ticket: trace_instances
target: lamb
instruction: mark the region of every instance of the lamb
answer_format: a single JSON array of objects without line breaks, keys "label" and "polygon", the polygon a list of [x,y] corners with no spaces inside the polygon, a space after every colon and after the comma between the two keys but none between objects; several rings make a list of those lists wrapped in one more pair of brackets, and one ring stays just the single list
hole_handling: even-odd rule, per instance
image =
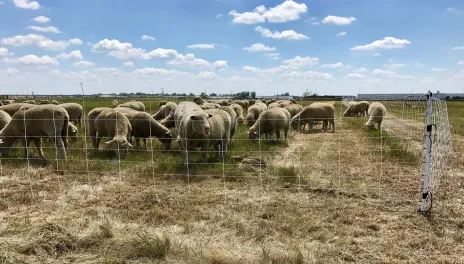
[{"label": "lamb", "polygon": [[291,115],[289,111],[285,109],[281,108],[271,108],[273,109],[268,109],[261,113],[258,119],[254,124],[249,130],[248,133],[249,139],[259,139],[263,133],[266,135],[266,139],[270,139],[271,135],[275,133],[278,141],[280,138],[280,130],[284,130],[285,142],[287,142],[287,137],[290,126]]},{"label": "lamb", "polygon": [[41,138],[47,137],[51,137],[55,143],[55,146],[57,150],[57,158],[64,160],[66,159],[66,149],[68,145],[67,136],[68,132],[69,116],[65,109],[59,106],[53,105],[45,105],[32,107],[30,109],[17,111],[13,116],[11,120],[0,132],[0,142],[2,142],[2,147],[0,151],[3,156],[7,157],[13,144],[19,139],[23,139],[25,147],[25,158],[28,158],[28,146],[31,140],[34,140],[36,146],[39,152],[40,157],[45,159],[41,144]]},{"label": "lamb", "polygon": [[100,108],[95,108],[91,110],[88,114],[88,119],[87,117],[88,125],[88,129],[89,137],[90,137],[92,141],[92,145],[95,151],[96,150],[98,149],[98,144],[96,144],[96,140],[97,132],[95,124],[96,117],[97,118],[102,112],[109,111],[113,108],[103,107],[98,107]]},{"label": "lamb", "polygon": [[245,119],[243,115],[243,107],[238,104],[233,103],[231,106],[234,110],[236,112],[237,118],[237,122],[240,126],[241,125],[244,123]]},{"label": "lamb", "polygon": [[168,128],[164,127],[149,114],[145,112],[141,112],[130,109],[121,108],[117,107],[116,110],[124,114],[128,118],[132,128],[131,136],[135,137],[135,147],[139,149],[140,143],[140,138],[142,138],[144,142],[144,148],[147,149],[147,144],[146,139],[152,136],[157,137],[164,147],[167,150],[171,148],[172,135]]},{"label": "lamb", "polygon": [[7,112],[0,110],[0,130],[1,130],[11,121],[11,117]]},{"label": "lamb", "polygon": [[75,123],[78,127],[81,127],[81,120],[84,110],[83,112],[83,108],[80,104],[74,103],[64,103],[59,105],[64,108],[68,113],[70,118],[70,121]]},{"label": "lamb", "polygon": [[[327,129],[327,123],[329,123],[332,127],[332,132],[335,132],[335,127],[334,118],[335,108],[332,104],[326,103],[314,103],[308,106],[307,106],[301,111],[291,119],[291,125],[295,130],[299,130],[309,124],[309,131],[311,131],[313,126],[313,122],[316,120],[322,121],[324,122],[323,127],[324,131],[328,130]],[[325,123],[324,121],[329,121]]]},{"label": "lamb", "polygon": [[252,125],[253,125],[258,118],[261,113],[262,112],[266,110],[267,108],[266,104],[265,104],[258,100],[259,101],[256,101],[254,105],[250,106],[247,112],[247,118],[246,116],[247,125],[251,126]]},{"label": "lamb", "polygon": [[11,104],[0,106],[0,110],[7,112],[10,116],[13,116],[21,107],[25,105],[24,103],[15,103]]},{"label": "lamb", "polygon": [[209,109],[204,111],[209,115],[208,120],[211,128],[210,133],[207,137],[206,144],[208,148],[214,147],[218,151],[219,157],[222,161],[227,153],[228,145],[230,141],[231,130],[231,126],[232,122],[230,116],[226,111],[219,109]]},{"label": "lamb", "polygon": [[180,102],[177,107],[174,114],[175,125],[178,135],[177,140],[183,151],[186,151],[186,164],[190,162],[190,157],[187,151],[192,151],[201,146],[202,156],[202,160],[206,163],[206,151],[208,150],[209,146],[208,138],[211,132],[211,127],[208,118],[213,116],[207,113],[199,107],[196,103],[190,102]]},{"label": "lamb", "polygon": [[174,111],[177,106],[177,104],[173,102],[168,102],[161,106],[157,113],[156,112],[153,116],[154,119],[158,120],[166,118],[172,111]]},{"label": "lamb", "polygon": [[107,111],[103,111],[98,115],[94,121],[95,128],[97,132],[94,147],[98,148],[100,141],[102,137],[110,137],[114,139],[104,142],[104,149],[110,149],[114,151],[120,157],[127,153],[129,149],[134,148],[126,139],[131,136],[132,128],[130,122],[126,116],[117,110],[112,109]]},{"label": "lamb", "polygon": [[138,101],[135,101],[131,100],[131,101],[121,104],[116,107],[119,107],[130,108],[137,111],[141,111],[144,112],[145,110],[145,106],[142,102]]},{"label": "lamb", "polygon": [[385,107],[382,103],[378,102],[374,102],[369,105],[367,117],[368,115],[368,121],[364,124],[369,128],[375,128],[375,124],[379,125],[378,126],[378,130],[381,130],[381,125],[385,116],[387,111]]},{"label": "lamb", "polygon": [[221,106],[219,109],[224,111],[228,113],[231,119],[230,128],[230,140],[232,139],[236,131],[237,121],[237,115],[233,107],[229,106]]},{"label": "lamb", "polygon": [[351,116],[357,116],[360,114],[364,117],[367,113],[369,106],[369,102],[365,101],[360,101],[362,102],[350,102],[348,105],[348,106],[343,115],[344,117]]},{"label": "lamb", "polygon": [[200,105],[201,109],[205,110],[208,109],[216,109],[220,107],[221,105],[214,103],[206,103],[208,102],[204,103]]},{"label": "lamb", "polygon": [[288,110],[290,113],[292,118],[296,115],[303,110],[303,106],[302,106],[298,104],[293,104],[283,107]]}]

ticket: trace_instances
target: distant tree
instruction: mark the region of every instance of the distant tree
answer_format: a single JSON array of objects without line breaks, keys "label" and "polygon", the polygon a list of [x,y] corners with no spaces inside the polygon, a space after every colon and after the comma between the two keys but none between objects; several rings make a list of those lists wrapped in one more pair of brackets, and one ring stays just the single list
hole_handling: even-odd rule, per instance
[{"label": "distant tree", "polygon": [[190,97],[194,97],[195,95],[192,93],[189,94]]},{"label": "distant tree", "polygon": [[207,94],[204,92],[202,92],[200,96],[201,98],[206,99],[207,98]]},{"label": "distant tree", "polygon": [[217,96],[217,94],[215,93],[211,93],[210,96]]},{"label": "distant tree", "polygon": [[251,95],[252,100],[253,99],[256,99],[256,92],[254,91],[250,93]]},{"label": "distant tree", "polygon": [[282,93],[281,96],[290,96],[290,95],[287,91],[286,93]]}]

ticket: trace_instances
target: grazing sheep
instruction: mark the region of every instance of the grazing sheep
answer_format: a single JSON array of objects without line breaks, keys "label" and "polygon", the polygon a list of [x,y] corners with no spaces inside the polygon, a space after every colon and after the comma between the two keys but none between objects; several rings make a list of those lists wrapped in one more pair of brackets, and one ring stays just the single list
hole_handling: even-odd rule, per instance
[{"label": "grazing sheep", "polygon": [[250,106],[254,105],[256,100],[254,99],[250,99],[252,100],[248,100],[249,104],[249,106]]},{"label": "grazing sheep", "polygon": [[25,100],[27,101],[23,101],[23,103],[28,104],[36,104],[35,100]]},{"label": "grazing sheep", "polygon": [[113,100],[112,105],[113,108],[117,107],[119,104],[118,100]]},{"label": "grazing sheep", "polygon": [[97,118],[102,112],[109,111],[113,108],[103,107],[98,107],[100,108],[95,108],[91,110],[88,114],[88,119],[87,117],[88,125],[88,129],[89,137],[90,137],[92,141],[92,145],[94,149],[94,150],[98,150],[98,144],[96,144],[96,140],[97,132],[95,124],[96,117]]},{"label": "grazing sheep", "polygon": [[0,110],[0,130],[1,130],[11,121],[11,117],[7,112]]},{"label": "grazing sheep", "polygon": [[292,118],[296,115],[303,110],[303,106],[302,106],[298,104],[293,104],[283,107],[288,110],[290,113]]},{"label": "grazing sheep", "polygon": [[209,109],[204,111],[210,116],[208,119],[210,126],[210,133],[207,137],[206,144],[208,148],[214,147],[218,151],[219,157],[222,161],[227,153],[228,145],[230,141],[232,132],[231,131],[232,122],[230,114],[226,110],[218,109]]},{"label": "grazing sheep", "polygon": [[174,114],[175,126],[178,134],[177,139],[182,150],[186,152],[186,164],[190,163],[190,156],[187,151],[194,151],[197,147],[201,147],[202,155],[202,160],[206,163],[206,152],[209,146],[208,137],[211,131],[211,127],[208,118],[212,116],[200,108],[196,103],[190,102],[180,102],[177,107]]},{"label": "grazing sheep", "polygon": [[177,106],[177,104],[173,102],[166,102],[165,104],[161,106],[157,113],[156,112],[153,116],[154,119],[159,120],[166,118],[172,111],[174,111]]},{"label": "grazing sheep", "polygon": [[6,112],[11,116],[13,116],[19,109],[25,105],[24,103],[14,103],[12,104],[11,104],[0,106],[0,110],[2,110]]},{"label": "grazing sheep", "polygon": [[351,102],[349,103],[347,108],[343,114],[344,117],[351,116],[357,116],[360,114],[364,117],[367,113],[369,106],[369,102],[365,101],[361,101],[359,102]]},{"label": "grazing sheep", "polygon": [[51,104],[59,105],[59,102],[57,100],[53,100],[52,99]]},{"label": "grazing sheep", "polygon": [[135,147],[139,149],[140,143],[140,138],[142,138],[144,142],[144,148],[147,149],[147,144],[146,139],[150,137],[150,136],[154,136],[158,138],[160,142],[164,145],[165,149],[170,149],[171,147],[172,135],[168,128],[164,127],[149,114],[145,112],[136,111],[131,109],[125,108],[121,108],[117,107],[116,110],[124,114],[128,118],[132,128],[131,136],[135,137]]},{"label": "grazing sheep", "polygon": [[15,101],[13,100],[6,100],[2,101],[3,106],[4,105],[7,105],[15,103]]},{"label": "grazing sheep", "polygon": [[[295,130],[299,130],[304,127],[309,123],[309,131],[311,131],[314,123],[314,121],[323,121],[327,120],[332,127],[332,132],[335,132],[335,127],[334,118],[335,108],[332,104],[324,103],[314,103],[308,106],[307,106],[301,111],[291,119],[291,125]],[[322,125],[325,132],[327,130],[327,126]]]},{"label": "grazing sheep", "polygon": [[277,101],[272,103],[268,105],[268,109],[270,109],[276,107],[284,108],[289,105],[290,105],[294,104],[289,100],[277,100]]},{"label": "grazing sheep", "polygon": [[48,100],[42,100],[38,103],[41,105],[48,104],[50,104],[50,101]]},{"label": "grazing sheep", "polygon": [[201,109],[205,110],[210,109],[216,109],[220,107],[221,105],[215,103],[211,103],[205,102],[207,103],[204,103],[200,105]]},{"label": "grazing sheep", "polygon": [[81,121],[83,113],[84,113],[83,108],[80,104],[74,103],[64,103],[59,105],[64,108],[68,113],[69,115],[70,121],[75,123],[78,127],[81,127]]},{"label": "grazing sheep", "polygon": [[257,100],[254,105],[253,105],[248,108],[246,120],[248,126],[249,126],[253,125],[258,118],[262,111],[268,110],[266,104],[262,103],[261,101]]},{"label": "grazing sheep", "polygon": [[4,105],[2,101],[0,101],[0,106],[3,106]]},{"label": "grazing sheep", "polygon": [[131,100],[131,101],[118,105],[117,107],[129,108],[137,111],[141,111],[144,112],[145,110],[145,104],[144,106],[143,102]]},{"label": "grazing sheep", "polygon": [[229,100],[208,100],[209,103],[217,104],[221,106],[228,106],[230,105]]},{"label": "grazing sheep", "polygon": [[234,110],[236,112],[237,118],[237,122],[240,126],[241,125],[244,123],[245,119],[243,115],[243,109],[241,105],[233,103],[231,106]]},{"label": "grazing sheep", "polygon": [[274,132],[278,141],[280,138],[280,131],[284,130],[285,143],[287,140],[288,133],[290,126],[290,122],[291,118],[288,110],[281,108],[271,108],[273,109],[268,109],[261,113],[258,119],[250,129],[249,128],[248,135],[249,139],[259,139],[263,133],[268,141]]},{"label": "grazing sheep", "polygon": [[294,99],[290,99],[290,100],[293,104],[297,104],[297,101]]},{"label": "grazing sheep", "polygon": [[276,99],[268,99],[270,100],[266,100],[265,103],[265,104],[269,106],[270,104],[275,102],[278,100]]},{"label": "grazing sheep", "polygon": [[175,117],[174,119],[175,108],[167,117],[160,121],[160,124],[164,126],[169,129],[175,127]]},{"label": "grazing sheep", "polygon": [[201,98],[202,97],[196,96],[194,97],[193,98],[193,102],[197,104],[197,105],[201,105],[207,102]]},{"label": "grazing sheep", "polygon": [[240,105],[243,109],[241,110],[245,109],[248,109],[250,105],[250,102],[247,100],[237,100],[233,103]]},{"label": "grazing sheep", "polygon": [[117,110],[112,109],[110,110],[101,112],[94,121],[95,128],[97,132],[94,148],[98,148],[100,141],[102,137],[109,137],[113,139],[104,143],[104,149],[110,149],[114,151],[120,157],[127,153],[129,149],[134,147],[126,140],[131,136],[132,128],[130,122],[126,116]]},{"label": "grazing sheep", "polygon": [[378,126],[378,130],[381,130],[381,125],[385,116],[387,111],[385,107],[382,103],[378,102],[374,102],[369,105],[367,117],[368,115],[368,121],[364,124],[369,128],[375,128],[375,124],[379,125]]},{"label": "grazing sheep", "polygon": [[167,104],[168,102],[164,100],[163,100],[159,102],[158,105],[158,106],[162,106]]},{"label": "grazing sheep", "polygon": [[41,138],[46,138],[51,137],[57,150],[57,159],[66,159],[66,149],[68,145],[68,140],[67,140],[69,117],[65,109],[59,106],[54,105],[32,106],[30,109],[18,111],[14,114],[11,120],[0,132],[0,141],[2,143],[0,151],[3,156],[7,157],[12,146],[19,139],[24,140],[23,142],[25,146],[25,158],[28,158],[28,147],[31,140],[34,140],[36,146],[39,152],[40,157],[45,159],[41,144]]},{"label": "grazing sheep", "polygon": [[70,122],[68,124],[68,138],[72,140],[73,141],[77,141],[78,137],[77,138],[78,131],[78,127],[77,127],[73,124]]},{"label": "grazing sheep", "polygon": [[237,121],[237,115],[233,107],[229,106],[221,106],[219,109],[224,111],[228,113],[231,119],[230,130],[230,139],[231,141],[236,131]]}]

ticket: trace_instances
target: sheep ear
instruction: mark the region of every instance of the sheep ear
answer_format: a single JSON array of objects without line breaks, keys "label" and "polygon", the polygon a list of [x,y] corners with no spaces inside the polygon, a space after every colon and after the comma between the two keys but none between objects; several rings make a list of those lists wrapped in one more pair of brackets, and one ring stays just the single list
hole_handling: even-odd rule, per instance
[{"label": "sheep ear", "polygon": [[208,118],[211,118],[213,115],[212,114],[208,114]]}]

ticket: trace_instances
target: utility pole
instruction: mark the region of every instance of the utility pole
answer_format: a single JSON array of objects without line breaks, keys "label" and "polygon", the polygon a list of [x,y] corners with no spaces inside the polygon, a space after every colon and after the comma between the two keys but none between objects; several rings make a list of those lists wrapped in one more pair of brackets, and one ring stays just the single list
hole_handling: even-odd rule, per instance
[{"label": "utility pole", "polygon": [[84,96],[83,83],[84,82],[79,82],[79,83],[81,87],[81,91],[83,96]]}]

